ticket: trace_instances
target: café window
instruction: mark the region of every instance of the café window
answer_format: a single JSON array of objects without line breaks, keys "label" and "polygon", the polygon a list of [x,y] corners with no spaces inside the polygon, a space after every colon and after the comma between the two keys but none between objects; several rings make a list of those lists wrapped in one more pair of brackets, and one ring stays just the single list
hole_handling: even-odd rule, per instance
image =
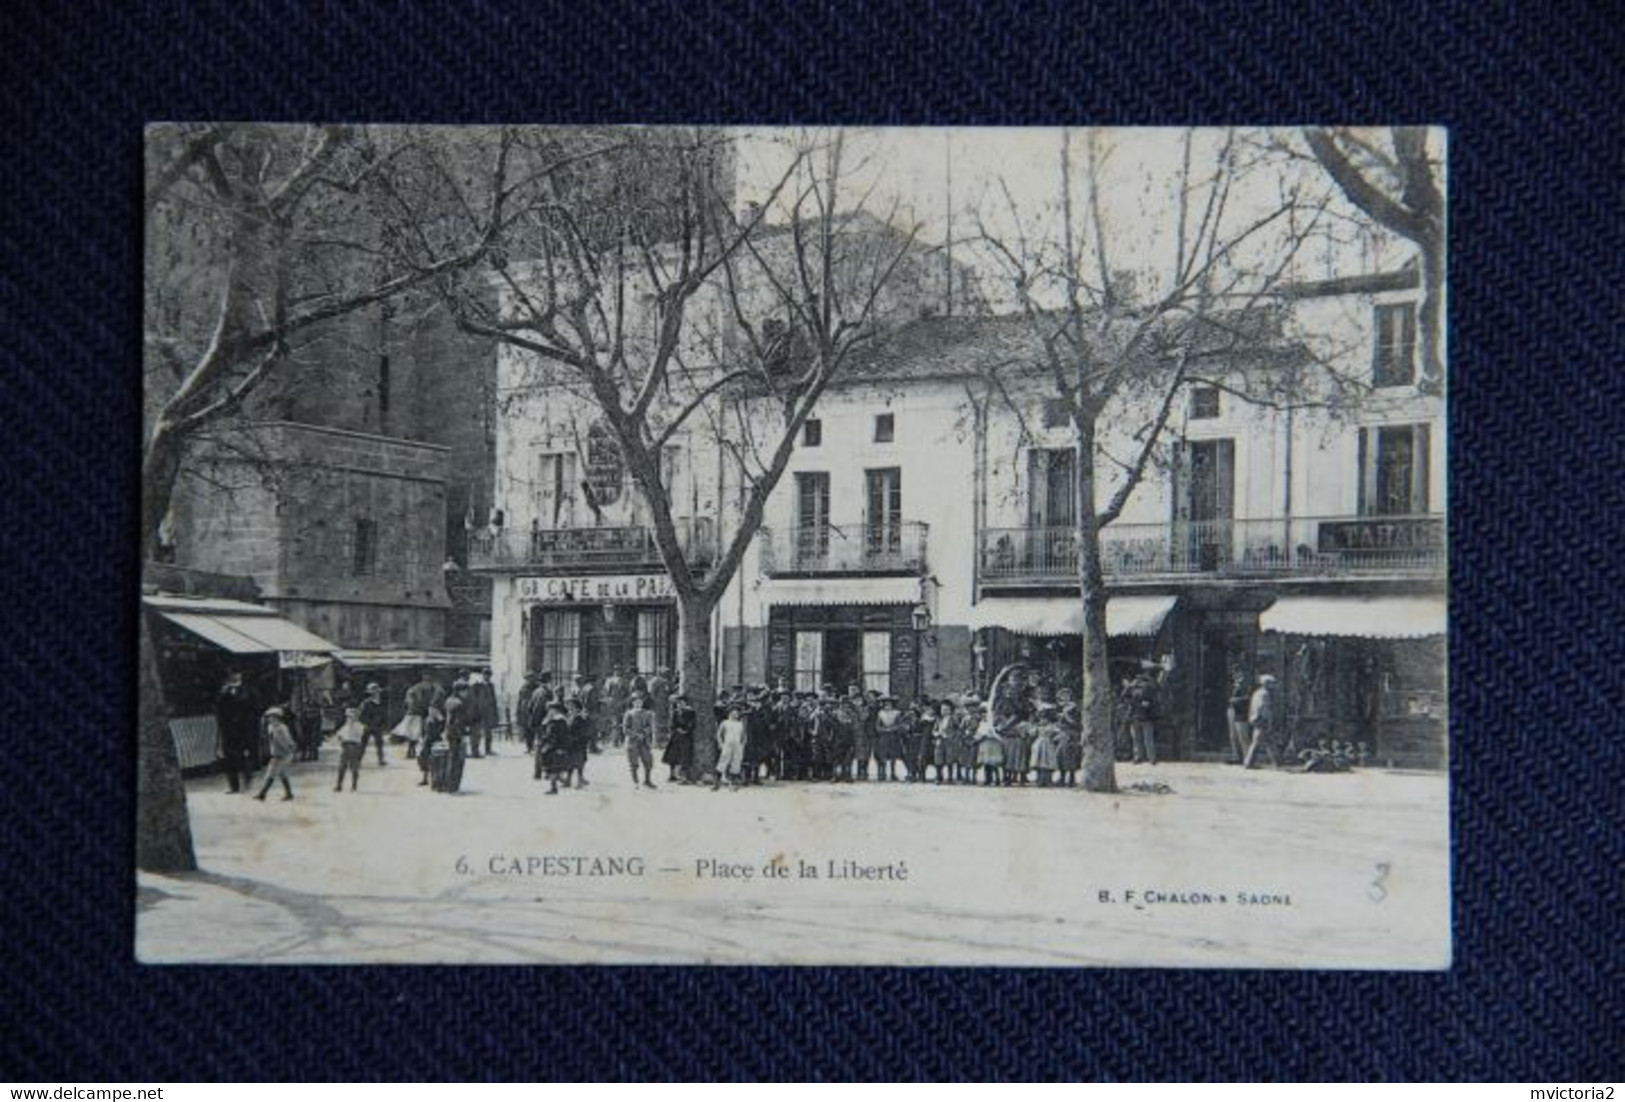
[{"label": "caf\u00e9 window", "polygon": [[806,447],[817,447],[822,445],[822,429],[821,420],[816,418],[810,418],[803,423],[802,444]]},{"label": "caf\u00e9 window", "polygon": [[1415,367],[1416,315],[1413,303],[1379,305],[1375,307],[1373,385],[1377,387],[1411,386],[1415,380]]},{"label": "caf\u00e9 window", "polygon": [[369,576],[376,572],[377,545],[377,535],[376,522],[371,519],[356,519],[354,531],[352,573],[356,576]]},{"label": "caf\u00e9 window", "polygon": [[1217,387],[1201,386],[1193,389],[1190,394],[1189,415],[1190,420],[1213,419],[1220,417],[1220,393]]},{"label": "caf\u00e9 window", "polygon": [[874,690],[884,695],[890,693],[891,645],[892,640],[889,632],[864,632],[862,640],[863,684],[865,691]]},{"label": "caf\u00e9 window", "polygon": [[1361,430],[1359,438],[1359,514],[1369,516],[1421,515],[1429,512],[1430,450],[1430,426],[1426,424],[1369,427]]},{"label": "caf\u00e9 window", "polygon": [[671,614],[667,609],[638,611],[636,619],[636,667],[641,673],[650,674],[669,667],[671,650]]},{"label": "caf\u00e9 window", "polygon": [[893,442],[895,438],[895,415],[891,413],[877,414],[874,420],[874,443],[886,443]]},{"label": "caf\u00e9 window", "polygon": [[530,669],[552,673],[554,684],[568,683],[579,672],[581,612],[574,610],[554,611],[539,608],[533,615],[530,654]]},{"label": "caf\u00e9 window", "polygon": [[822,688],[824,634],[819,631],[797,631],[795,635],[794,683],[796,692],[817,692]]}]

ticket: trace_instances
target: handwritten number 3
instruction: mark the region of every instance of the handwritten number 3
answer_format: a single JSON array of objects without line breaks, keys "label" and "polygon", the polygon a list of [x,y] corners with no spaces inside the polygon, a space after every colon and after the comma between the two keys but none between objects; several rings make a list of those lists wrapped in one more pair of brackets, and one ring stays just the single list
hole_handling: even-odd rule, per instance
[{"label": "handwritten number 3", "polygon": [[1371,884],[1369,894],[1373,901],[1379,903],[1383,902],[1388,894],[1385,883],[1391,869],[1390,863],[1380,863],[1375,866],[1377,875]]}]

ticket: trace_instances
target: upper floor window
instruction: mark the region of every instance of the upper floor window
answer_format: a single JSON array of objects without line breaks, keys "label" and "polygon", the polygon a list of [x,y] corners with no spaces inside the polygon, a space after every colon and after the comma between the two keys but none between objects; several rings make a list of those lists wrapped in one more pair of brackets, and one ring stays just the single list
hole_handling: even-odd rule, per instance
[{"label": "upper floor window", "polygon": [[1358,513],[1368,516],[1397,516],[1426,514],[1429,509],[1431,433],[1428,424],[1362,428],[1359,437],[1359,460]]},{"label": "upper floor window", "polygon": [[1060,428],[1067,426],[1070,422],[1070,417],[1066,401],[1061,398],[1045,398],[1042,402],[1041,414],[1043,427],[1047,429]]},{"label": "upper floor window", "polygon": [[1217,387],[1209,386],[1200,386],[1192,389],[1190,395],[1189,418],[1193,420],[1218,418],[1220,414],[1220,393]]},{"label": "upper floor window", "polygon": [[893,442],[895,438],[895,416],[891,413],[877,414],[874,421],[874,443],[886,443]]},{"label": "upper floor window", "polygon": [[822,431],[821,420],[816,418],[810,418],[803,423],[802,444],[806,447],[817,447],[821,445],[822,439]]},{"label": "upper floor window", "polygon": [[371,519],[358,518],[355,523],[353,550],[353,574],[357,576],[373,575],[376,569],[377,534],[375,521]]},{"label": "upper floor window", "polygon": [[1416,325],[1415,306],[1409,303],[1377,305],[1374,309],[1374,340],[1373,385],[1377,387],[1408,386],[1415,382],[1415,353]]}]

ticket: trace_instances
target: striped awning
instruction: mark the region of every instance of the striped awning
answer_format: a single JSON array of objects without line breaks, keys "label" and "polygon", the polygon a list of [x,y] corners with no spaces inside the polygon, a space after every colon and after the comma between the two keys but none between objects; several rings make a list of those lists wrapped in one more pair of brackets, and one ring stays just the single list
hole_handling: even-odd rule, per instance
[{"label": "striped awning", "polygon": [[921,602],[922,579],[915,576],[893,577],[822,578],[778,579],[765,583],[761,591],[763,599],[771,606],[800,606],[914,604]]},{"label": "striped awning", "polygon": [[279,654],[284,666],[305,666],[324,662],[337,648],[331,642],[279,616],[270,608],[245,602],[156,595],[143,597],[143,603],[172,623],[232,654]]},{"label": "striped awning", "polygon": [[1389,639],[1422,638],[1447,634],[1447,604],[1443,597],[1423,596],[1326,597],[1288,596],[1280,598],[1260,615],[1259,624],[1262,631],[1305,636],[1335,636]]},{"label": "striped awning", "polygon": [[[1017,597],[989,597],[975,603],[970,614],[972,628],[999,627],[1020,634],[1034,636],[1078,635],[1082,633],[1083,613],[1081,599],[1076,597],[1021,598]],[[1179,598],[1171,595],[1114,596],[1108,599],[1106,613],[1107,635],[1113,637],[1147,637],[1156,635]]]}]

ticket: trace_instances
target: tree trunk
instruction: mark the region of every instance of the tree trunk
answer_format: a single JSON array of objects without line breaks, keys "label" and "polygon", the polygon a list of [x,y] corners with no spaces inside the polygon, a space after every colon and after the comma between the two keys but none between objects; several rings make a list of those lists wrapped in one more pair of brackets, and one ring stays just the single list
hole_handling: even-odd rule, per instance
[{"label": "tree trunk", "polygon": [[1078,418],[1077,499],[1077,541],[1078,573],[1083,616],[1081,652],[1082,787],[1089,792],[1115,793],[1116,732],[1114,718],[1114,696],[1107,651],[1106,614],[1107,594],[1101,566],[1099,532],[1096,518],[1093,461],[1094,438],[1093,419],[1086,416]]},{"label": "tree trunk", "polygon": [[197,866],[178,755],[168,724],[155,646],[146,612],[142,610],[139,614],[139,684],[138,785],[136,851],[137,868],[148,871],[166,873],[196,870]]},{"label": "tree trunk", "polygon": [[146,447],[142,467],[142,491],[140,548],[143,559],[153,554],[159,529],[170,507],[181,466],[183,443],[176,436],[168,421],[160,418],[154,428]]},{"label": "tree trunk", "polygon": [[717,759],[715,705],[715,688],[712,671],[711,605],[698,598],[682,600],[680,611],[680,664],[681,686],[696,714],[691,774],[696,781],[714,776]]},{"label": "tree trunk", "polygon": [[1441,395],[1444,390],[1444,331],[1443,318],[1445,286],[1445,253],[1443,241],[1430,241],[1419,243],[1422,265],[1422,300],[1419,313],[1422,349],[1422,367],[1419,389],[1424,394]]}]

